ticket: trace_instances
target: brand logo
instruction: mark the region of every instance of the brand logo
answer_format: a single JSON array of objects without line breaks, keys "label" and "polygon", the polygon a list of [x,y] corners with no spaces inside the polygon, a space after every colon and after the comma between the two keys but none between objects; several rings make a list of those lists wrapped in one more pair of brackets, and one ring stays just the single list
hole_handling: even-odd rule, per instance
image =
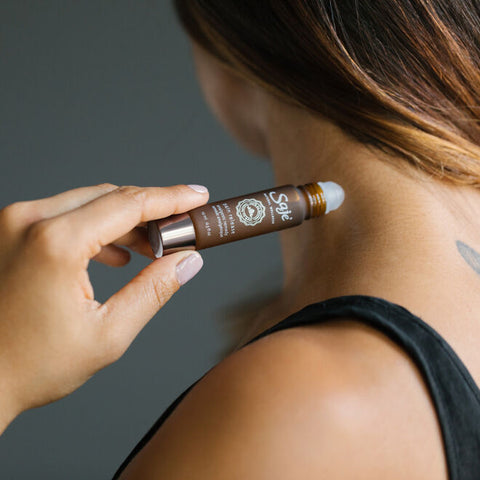
[{"label": "brand logo", "polygon": [[265,208],[261,201],[255,199],[249,198],[251,199],[244,199],[237,204],[236,208],[236,212],[239,219],[244,225],[249,226],[253,226],[261,222],[265,216]]},{"label": "brand logo", "polygon": [[281,215],[282,221],[290,220],[294,219],[289,215],[293,212],[289,208],[287,202],[289,197],[284,193],[279,195],[278,199],[276,199],[272,196],[276,193],[273,190],[269,195],[272,201],[278,205],[276,209],[277,214]]}]

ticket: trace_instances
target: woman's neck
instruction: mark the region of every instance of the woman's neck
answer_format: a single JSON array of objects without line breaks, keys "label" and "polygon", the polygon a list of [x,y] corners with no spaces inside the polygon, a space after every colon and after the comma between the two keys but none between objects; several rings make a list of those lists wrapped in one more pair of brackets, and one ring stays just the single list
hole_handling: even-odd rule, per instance
[{"label": "woman's neck", "polygon": [[[456,241],[478,242],[477,227],[472,228],[471,218],[480,218],[480,194],[470,187],[451,186],[420,172],[415,173],[416,177],[406,176],[405,169],[413,169],[403,159],[398,160],[398,169],[381,158],[379,154],[352,140],[330,122],[308,116],[296,110],[285,116],[276,112],[270,119],[267,132],[269,156],[272,163],[277,185],[288,184],[298,185],[315,181],[334,181],[345,189],[345,202],[339,209],[323,217],[305,221],[303,225],[280,232],[284,271],[283,291],[279,298],[260,312],[248,337],[252,337],[308,304],[341,295],[360,294],[379,296],[398,303],[406,302],[405,292],[409,292],[409,306],[419,314],[429,315],[423,307],[426,297],[435,290],[430,283],[445,274],[445,265],[449,266],[451,275],[459,275],[458,280],[471,273],[456,248]],[[460,217],[458,212],[466,213],[467,203],[475,210],[475,217]]]}]

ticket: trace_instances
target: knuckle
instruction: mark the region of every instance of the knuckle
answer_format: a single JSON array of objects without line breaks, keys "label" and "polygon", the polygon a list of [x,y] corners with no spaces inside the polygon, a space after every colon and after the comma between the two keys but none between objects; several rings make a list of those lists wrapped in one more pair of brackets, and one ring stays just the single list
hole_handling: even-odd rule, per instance
[{"label": "knuckle", "polygon": [[105,365],[109,365],[116,362],[123,356],[126,351],[128,347],[119,335],[116,329],[111,329],[104,337],[101,348],[101,363]]},{"label": "knuckle", "polygon": [[118,343],[114,343],[113,341],[107,341],[101,346],[101,350],[97,353],[97,357],[98,355],[97,361],[102,367],[107,366],[119,360],[122,356],[124,352],[123,352]]},{"label": "knuckle", "polygon": [[118,186],[107,182],[103,183],[101,183],[96,185],[99,189],[107,191],[110,191],[118,188]]},{"label": "knuckle", "polygon": [[31,208],[30,202],[24,201],[19,201],[3,207],[0,211],[0,218],[3,223],[9,225],[15,224],[21,221],[25,215],[27,211]]},{"label": "knuckle", "polygon": [[180,200],[185,193],[185,191],[181,184],[165,188],[162,193],[165,198],[165,202],[169,204],[172,208],[173,213],[176,214],[181,213],[179,208]]},{"label": "knuckle", "polygon": [[117,361],[120,360],[125,353],[128,348],[128,345],[123,342],[119,341],[116,342],[116,343],[110,346],[109,356],[109,360],[112,364],[113,363]]},{"label": "knuckle", "polygon": [[149,291],[150,291],[154,301],[159,309],[166,303],[177,290],[176,286],[171,282],[167,280],[162,278],[152,279]]},{"label": "knuckle", "polygon": [[116,191],[130,202],[131,201],[136,203],[143,204],[145,200],[146,196],[146,190],[143,188],[135,186],[120,186]]},{"label": "knuckle", "polygon": [[65,247],[60,240],[61,238],[61,226],[59,222],[49,219],[47,220],[42,220],[31,225],[27,231],[27,242],[34,246],[34,248],[39,249],[43,255],[50,257],[57,257],[65,254]]}]

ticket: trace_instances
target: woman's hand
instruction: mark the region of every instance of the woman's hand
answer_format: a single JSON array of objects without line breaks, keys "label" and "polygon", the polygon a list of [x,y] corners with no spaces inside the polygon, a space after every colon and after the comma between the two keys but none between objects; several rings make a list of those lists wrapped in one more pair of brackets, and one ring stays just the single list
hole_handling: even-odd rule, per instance
[{"label": "woman's hand", "polygon": [[[200,193],[185,185],[166,187],[142,187],[102,184],[96,186],[74,189],[45,199],[17,202],[0,210],[0,432],[22,411],[54,401],[74,391],[99,370],[117,360],[125,351],[143,327],[180,287],[201,268],[203,262],[198,252],[183,251],[155,259],[149,246],[145,226],[147,221],[187,211],[208,202],[208,192]],[[87,269],[90,260],[94,259],[113,266],[128,264],[130,253],[118,245],[128,247],[153,259],[149,265],[102,305],[95,300]],[[177,276],[175,268],[183,260]]]}]

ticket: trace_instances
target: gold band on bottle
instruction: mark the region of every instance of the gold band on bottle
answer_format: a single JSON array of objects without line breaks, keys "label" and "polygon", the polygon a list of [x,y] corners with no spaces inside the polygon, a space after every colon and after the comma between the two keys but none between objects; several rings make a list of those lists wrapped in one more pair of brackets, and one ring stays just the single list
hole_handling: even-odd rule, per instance
[{"label": "gold band on bottle", "polygon": [[305,219],[308,219],[314,217],[318,217],[325,214],[327,204],[324,193],[321,187],[316,183],[309,183],[298,187],[304,194],[308,206],[306,214]]}]

